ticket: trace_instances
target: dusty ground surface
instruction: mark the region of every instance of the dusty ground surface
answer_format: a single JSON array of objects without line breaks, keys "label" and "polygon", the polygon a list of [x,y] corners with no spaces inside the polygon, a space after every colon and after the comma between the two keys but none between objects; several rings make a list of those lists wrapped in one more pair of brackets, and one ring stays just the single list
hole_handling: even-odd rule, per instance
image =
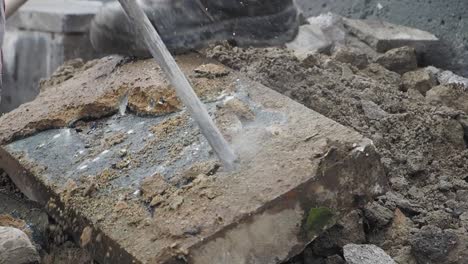
[{"label": "dusty ground surface", "polygon": [[[304,64],[300,62],[285,49],[242,49],[225,46],[218,46],[207,51],[208,55],[275,90],[336,121],[351,128],[372,139],[380,152],[390,180],[392,190],[367,207],[355,217],[346,220],[309,247],[303,255],[295,259],[292,263],[338,263],[341,245],[352,240],[362,243],[373,243],[383,248],[400,263],[466,263],[467,226],[468,160],[463,124],[467,113],[436,103],[429,104],[421,93],[413,89],[405,90],[400,74],[389,71],[377,64],[370,64],[361,70],[351,64],[341,63],[324,55],[311,56]],[[457,93],[467,94],[462,88],[448,87]],[[359,236],[364,229],[365,237]]]}]

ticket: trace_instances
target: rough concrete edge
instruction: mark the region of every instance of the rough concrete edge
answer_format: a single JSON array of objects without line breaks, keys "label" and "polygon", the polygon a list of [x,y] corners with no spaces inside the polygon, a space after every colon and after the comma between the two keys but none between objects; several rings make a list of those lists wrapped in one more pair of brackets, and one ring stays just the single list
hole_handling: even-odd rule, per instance
[{"label": "rough concrete edge", "polygon": [[[284,259],[277,259],[276,264],[288,260],[303,251],[306,246],[324,231],[334,225],[338,219],[354,209],[363,207],[366,201],[370,201],[377,196],[383,194],[388,188],[388,182],[384,168],[380,160],[380,156],[371,141],[364,138],[363,142],[350,151],[346,150],[346,146],[332,147],[327,155],[322,158],[316,172],[316,177],[313,177],[265,204],[257,210],[246,215],[237,221],[226,226],[221,230],[204,239],[183,252],[203,251],[209,243],[225,236],[243,224],[247,226],[253,225],[258,218],[266,214],[271,215],[288,210],[296,210],[299,204],[302,220],[302,224],[296,236],[298,243],[290,249],[284,249],[287,253]],[[324,183],[329,182],[326,188],[331,189],[337,186],[335,182],[330,182],[330,178],[337,180],[348,172],[347,166],[355,167],[358,163],[359,170],[353,172],[355,181],[347,186],[346,197],[354,197],[353,201],[342,198],[341,202],[347,203],[348,207],[344,209],[337,209],[344,206],[340,205],[336,207],[326,204],[335,199],[323,200],[318,196],[314,197],[315,192],[324,188]],[[308,230],[308,219],[313,208],[327,209],[333,212],[333,217],[318,229]],[[202,263],[193,260],[190,255],[183,255],[179,252],[166,252],[166,256],[158,256],[164,264],[176,264],[183,260],[189,263]],[[353,188],[357,185],[361,185],[365,189]],[[357,195],[363,193],[364,197]],[[337,172],[337,167],[342,169]],[[370,156],[372,160],[368,160]]]},{"label": "rough concrete edge", "polygon": [[343,24],[344,28],[348,31],[348,33],[355,36],[362,41],[373,48],[379,53],[383,53],[391,49],[396,48],[403,46],[411,46],[415,48],[418,53],[424,52],[430,49],[439,44],[440,40],[434,35],[429,32],[425,31],[415,28],[399,25],[394,24],[381,20],[374,20],[382,23],[387,26],[392,25],[413,30],[417,30],[432,36],[434,39],[426,39],[417,41],[417,43],[414,41],[402,39],[380,39],[361,30],[354,24],[359,23],[366,23],[357,19],[343,18]]},{"label": "rough concrete edge", "polygon": [[[25,168],[12,156],[2,147],[0,149],[0,160],[1,168],[7,173],[18,188],[28,197],[46,208],[46,210],[64,229],[72,234],[74,240],[80,243],[80,239],[85,229],[89,230],[92,225],[87,219],[79,214],[72,208],[66,208],[60,200],[60,197],[52,192],[44,183],[39,181],[29,170]],[[99,263],[104,264],[123,263],[121,264],[132,263],[141,263],[114,241],[107,236],[99,228],[91,227],[91,231],[90,243],[84,246]],[[37,186],[33,190],[31,186]]]}]

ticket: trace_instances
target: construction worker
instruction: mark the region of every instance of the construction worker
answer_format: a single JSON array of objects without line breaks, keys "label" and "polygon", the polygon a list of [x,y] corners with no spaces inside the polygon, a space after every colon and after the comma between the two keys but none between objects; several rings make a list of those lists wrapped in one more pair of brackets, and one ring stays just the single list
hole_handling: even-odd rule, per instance
[{"label": "construction worker", "polygon": [[[222,40],[230,40],[241,46],[273,46],[282,44],[293,39],[297,33],[298,25],[297,10],[292,0],[137,0],[146,13],[153,24],[157,29],[169,50],[176,52],[181,52],[205,46],[210,43]],[[114,53],[144,57],[150,57],[142,38],[138,37],[133,27],[129,23],[122,8],[116,0],[105,5],[95,17],[91,25],[90,35],[93,46],[99,51],[110,54]]]}]

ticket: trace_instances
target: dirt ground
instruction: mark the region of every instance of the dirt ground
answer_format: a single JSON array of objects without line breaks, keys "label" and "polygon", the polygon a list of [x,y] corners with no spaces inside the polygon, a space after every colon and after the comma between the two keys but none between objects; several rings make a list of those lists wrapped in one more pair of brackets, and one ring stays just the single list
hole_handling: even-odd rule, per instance
[{"label": "dirt ground", "polygon": [[[466,246],[468,242],[467,224],[468,194],[468,154],[463,125],[466,113],[446,106],[428,104],[422,93],[411,89],[404,92],[401,75],[387,70],[378,64],[370,64],[361,70],[351,64],[341,63],[325,55],[312,56],[304,63],[299,61],[286,50],[278,49],[242,49],[225,46],[219,46],[207,51],[208,55],[260,82],[267,86],[344,125],[351,127],[372,140],[380,152],[382,162],[386,168],[392,189],[386,194],[350,217],[318,239],[300,256],[290,263],[340,263],[341,246],[345,243],[371,243],[380,246],[399,263],[466,263]],[[362,230],[366,236],[360,236]],[[450,87],[457,90],[461,87]]]}]

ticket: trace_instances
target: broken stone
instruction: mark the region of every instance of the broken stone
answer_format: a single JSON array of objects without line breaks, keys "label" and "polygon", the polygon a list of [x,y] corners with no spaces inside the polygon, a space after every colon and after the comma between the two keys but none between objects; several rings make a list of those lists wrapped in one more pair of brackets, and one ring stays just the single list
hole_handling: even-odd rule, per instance
[{"label": "broken stone", "polygon": [[213,64],[212,63],[208,64],[204,64],[194,70],[195,74],[196,72],[196,77],[201,78],[199,77],[210,78],[214,78],[221,77],[225,76],[229,74],[229,70],[225,67],[221,65],[217,64]]},{"label": "broken stone", "polygon": [[242,118],[251,121],[255,119],[255,114],[249,106],[237,98],[233,98],[228,100],[224,103],[225,107],[229,108],[229,110],[236,114],[239,118]]},{"label": "broken stone", "polygon": [[392,245],[403,245],[408,243],[410,232],[414,227],[414,223],[409,218],[405,216],[401,210],[397,208],[394,212],[393,220],[391,224],[385,232],[386,233],[386,237],[390,240]]},{"label": "broken stone", "polygon": [[369,119],[376,120],[380,120],[388,116],[389,114],[380,108],[378,105],[371,101],[362,100],[361,103],[364,113]]},{"label": "broken stone", "polygon": [[368,66],[369,64],[369,60],[368,55],[358,50],[346,47],[339,47],[333,54],[332,58],[343,63],[347,63],[352,65],[360,69],[362,69]]},{"label": "broken stone", "polygon": [[426,101],[434,105],[443,105],[458,110],[462,111],[468,114],[468,94],[465,89],[457,85],[451,84],[453,85],[442,85],[436,86],[427,92],[426,97]]},{"label": "broken stone", "polygon": [[286,44],[286,46],[289,50],[293,51],[294,55],[300,60],[304,60],[309,56],[316,53],[327,52],[330,50],[332,44],[325,35],[320,28],[312,25],[301,25],[298,34],[293,41]]},{"label": "broken stone", "polygon": [[381,228],[387,225],[392,221],[393,217],[393,212],[387,208],[383,206],[377,202],[373,202],[365,206],[364,210],[364,214],[366,218],[372,226],[377,228]]},{"label": "broken stone", "polygon": [[141,185],[141,189],[143,197],[148,201],[151,201],[153,197],[164,194],[167,190],[171,187],[160,174],[156,174],[156,175],[144,179]]},{"label": "broken stone", "polygon": [[467,232],[465,228],[461,228],[457,229],[450,229],[446,230],[446,232],[457,237],[457,241],[453,249],[449,251],[447,258],[447,263],[463,263],[468,257],[468,250],[467,252],[468,244],[468,239]]},{"label": "broken stone", "polygon": [[128,204],[126,202],[122,201],[118,201],[115,205],[114,208],[114,212],[121,212],[121,211],[126,209],[128,208]]},{"label": "broken stone", "polygon": [[442,85],[452,84],[456,84],[463,85],[467,90],[468,88],[468,78],[463,77],[456,74],[451,71],[444,71],[435,67],[431,66],[427,67],[423,69],[428,72],[437,78],[437,81]]},{"label": "broken stone", "polygon": [[410,239],[410,243],[412,247],[412,251],[419,263],[444,263],[447,259],[448,254],[454,249],[457,242],[457,236],[449,232],[444,231],[437,227],[433,226],[424,226],[417,232],[412,235]]},{"label": "broken stone", "polygon": [[405,92],[411,89],[412,89],[419,91],[423,96],[425,96],[427,91],[428,91],[434,86],[437,84],[436,81],[427,71],[423,70],[416,70],[418,71],[413,71],[404,73],[402,77],[402,87]]},{"label": "broken stone", "polygon": [[467,230],[468,230],[468,212],[465,212],[459,216],[460,222],[461,222],[461,226]]},{"label": "broken stone", "polygon": [[343,247],[343,251],[344,257],[348,264],[397,264],[385,251],[378,247],[374,245],[365,245],[349,244]]},{"label": "broken stone", "polygon": [[372,47],[378,52],[386,52],[392,49],[407,46],[413,47],[418,53],[427,51],[439,42],[438,38],[431,33],[417,29],[393,24],[387,22],[374,20],[366,20],[344,19],[344,25],[350,32]]},{"label": "broken stone", "polygon": [[83,247],[84,247],[90,244],[92,240],[93,236],[93,231],[91,227],[88,226],[84,228],[80,237],[80,246]]},{"label": "broken stone", "polygon": [[185,199],[181,196],[175,196],[174,198],[173,196],[171,203],[170,201],[169,205],[172,210],[176,210],[177,209],[183,204],[184,200]]},{"label": "broken stone", "polygon": [[362,74],[375,80],[381,83],[392,85],[394,85],[398,88],[401,83],[401,77],[398,73],[391,71],[387,69],[381,65],[376,63],[371,63],[368,67],[361,71]]},{"label": "broken stone", "polygon": [[384,54],[379,56],[376,60],[377,64],[378,63],[389,70],[396,72],[400,74],[403,74],[410,71],[416,70],[418,65],[415,49],[411,47],[405,46],[404,47],[392,49],[388,51]]},{"label": "broken stone", "polygon": [[0,227],[0,263],[8,263],[27,264],[39,262],[40,258],[38,253],[35,247],[34,247],[26,234],[20,230],[12,227]]}]

